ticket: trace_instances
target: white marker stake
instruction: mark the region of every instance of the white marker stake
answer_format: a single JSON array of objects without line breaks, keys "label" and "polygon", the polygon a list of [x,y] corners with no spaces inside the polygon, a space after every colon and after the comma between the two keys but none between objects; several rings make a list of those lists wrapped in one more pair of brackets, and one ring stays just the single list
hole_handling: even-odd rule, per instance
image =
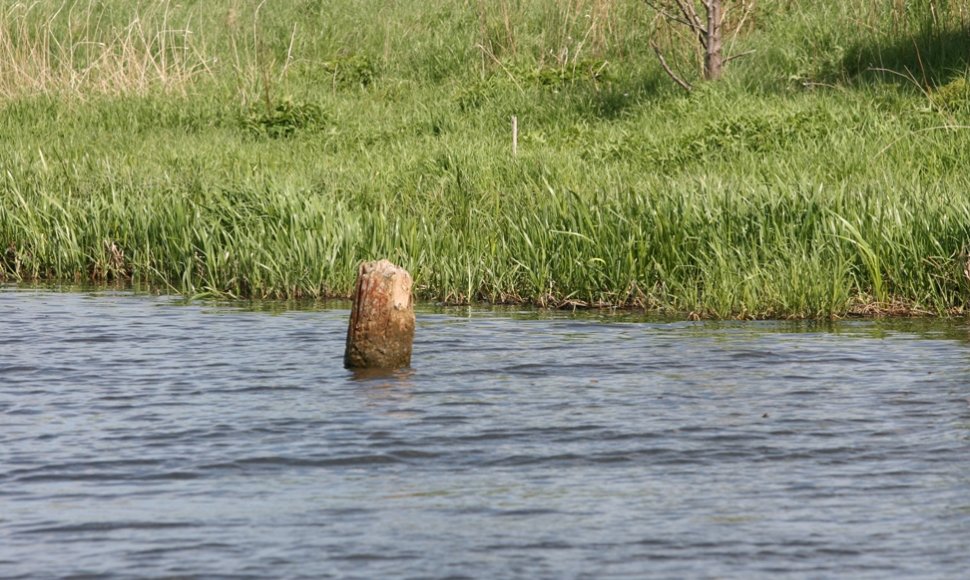
[{"label": "white marker stake", "polygon": [[517,123],[517,117],[513,115],[511,119],[512,123],[512,149],[513,157],[517,155],[518,130]]}]

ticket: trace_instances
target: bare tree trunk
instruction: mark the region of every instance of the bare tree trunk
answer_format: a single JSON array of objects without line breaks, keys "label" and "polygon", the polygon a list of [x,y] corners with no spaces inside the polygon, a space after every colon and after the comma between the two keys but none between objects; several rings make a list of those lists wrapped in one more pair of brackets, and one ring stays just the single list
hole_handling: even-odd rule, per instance
[{"label": "bare tree trunk", "polygon": [[[703,63],[701,75],[705,80],[716,80],[721,77],[723,69],[727,62],[738,56],[725,59],[723,51],[724,0],[645,0],[647,5],[655,9],[660,16],[670,23],[686,27],[696,39],[703,54]],[[685,90],[692,91],[692,86],[676,74],[666,61],[659,48],[655,43],[650,43],[666,73]],[[702,16],[697,7],[698,2],[704,9]],[[749,6],[745,11],[750,10]]]},{"label": "bare tree trunk", "polygon": [[721,0],[704,0],[704,5],[707,15],[707,23],[703,44],[705,49],[704,76],[705,80],[717,80],[721,76],[723,65],[722,21],[723,16]]}]

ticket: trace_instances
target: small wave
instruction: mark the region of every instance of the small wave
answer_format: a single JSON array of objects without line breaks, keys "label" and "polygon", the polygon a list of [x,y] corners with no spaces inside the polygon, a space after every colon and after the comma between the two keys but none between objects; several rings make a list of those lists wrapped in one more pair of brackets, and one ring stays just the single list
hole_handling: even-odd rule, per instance
[{"label": "small wave", "polygon": [[107,343],[113,343],[124,339],[125,338],[114,334],[97,334],[93,333],[87,335],[75,337],[64,337],[59,342],[66,343],[92,344]]},{"label": "small wave", "polygon": [[574,545],[566,542],[550,541],[537,542],[520,544],[493,544],[484,546],[483,550],[488,551],[495,550],[495,551],[518,550],[565,550],[574,549]]},{"label": "small wave", "polygon": [[545,455],[513,455],[486,462],[485,465],[494,466],[522,466],[535,465],[549,463],[576,463],[588,461],[588,457],[571,453],[563,453],[565,454]]},{"label": "small wave", "polygon": [[379,561],[390,561],[413,560],[418,558],[418,555],[410,553],[403,554],[369,553],[354,553],[342,555],[333,555],[332,558],[336,560],[340,560],[360,562]]},{"label": "small wave", "polygon": [[123,530],[155,530],[199,527],[199,524],[188,522],[127,521],[107,521],[105,522],[87,522],[75,524],[44,526],[31,528],[19,531],[20,534],[74,534],[108,532]]},{"label": "small wave", "polygon": [[[212,550],[233,550],[237,548],[233,545],[219,542],[202,542],[200,543],[190,543],[182,545],[151,548],[132,552],[133,556],[149,556],[154,557],[185,552],[194,552]],[[178,526],[166,526],[169,527],[180,527]]]},{"label": "small wave", "polygon": [[31,365],[18,365],[0,365],[0,374],[13,373],[32,373],[41,370],[40,367],[35,366]]},{"label": "small wave", "polygon": [[239,459],[231,461],[204,465],[198,468],[203,471],[216,470],[233,470],[254,467],[303,467],[318,468],[352,466],[381,465],[403,463],[405,459],[393,454],[377,454],[357,455],[327,458],[303,458],[282,456],[278,457],[256,457]]},{"label": "small wave", "polygon": [[271,394],[290,391],[294,391],[298,392],[311,390],[307,387],[294,385],[279,385],[275,386],[259,385],[231,388],[218,388],[208,391],[207,394],[220,393],[230,394],[247,393],[267,393]]},{"label": "small wave", "polygon": [[562,513],[558,510],[533,508],[534,509],[523,509],[505,510],[493,512],[497,517],[527,517],[551,515],[558,515]]},{"label": "small wave", "polygon": [[20,408],[14,408],[6,410],[5,414],[9,415],[18,416],[29,416],[40,415],[44,413],[42,409],[27,407],[22,407]]},{"label": "small wave", "polygon": [[192,471],[173,471],[171,472],[140,474],[116,473],[59,473],[28,475],[18,477],[12,480],[21,483],[52,483],[75,482],[107,482],[142,481],[180,481],[197,479],[201,477],[199,473]]}]

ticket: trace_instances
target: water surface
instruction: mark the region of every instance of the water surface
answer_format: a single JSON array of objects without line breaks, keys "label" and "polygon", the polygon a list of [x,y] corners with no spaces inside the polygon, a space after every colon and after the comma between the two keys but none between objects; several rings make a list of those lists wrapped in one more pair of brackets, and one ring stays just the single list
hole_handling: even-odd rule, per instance
[{"label": "water surface", "polygon": [[250,308],[113,292],[68,293],[0,287],[0,577],[414,577],[429,578],[706,577],[965,577],[970,558],[970,333],[964,321],[846,322],[838,324],[639,322],[623,318],[469,309],[420,311],[413,369],[386,376],[354,375],[341,367],[348,312],[345,304],[334,308]]}]

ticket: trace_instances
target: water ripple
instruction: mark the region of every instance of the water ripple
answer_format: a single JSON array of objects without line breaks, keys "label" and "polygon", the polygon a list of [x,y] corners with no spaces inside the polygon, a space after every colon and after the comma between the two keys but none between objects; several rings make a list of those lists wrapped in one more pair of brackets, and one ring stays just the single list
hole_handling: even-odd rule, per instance
[{"label": "water ripple", "polygon": [[852,321],[837,324],[638,322],[503,310],[440,310],[420,313],[412,370],[394,373],[352,373],[341,368],[347,306],[263,310],[112,292],[77,294],[2,287],[0,299],[0,577],[183,577],[456,577],[964,577],[970,512],[970,336],[960,321]]}]

